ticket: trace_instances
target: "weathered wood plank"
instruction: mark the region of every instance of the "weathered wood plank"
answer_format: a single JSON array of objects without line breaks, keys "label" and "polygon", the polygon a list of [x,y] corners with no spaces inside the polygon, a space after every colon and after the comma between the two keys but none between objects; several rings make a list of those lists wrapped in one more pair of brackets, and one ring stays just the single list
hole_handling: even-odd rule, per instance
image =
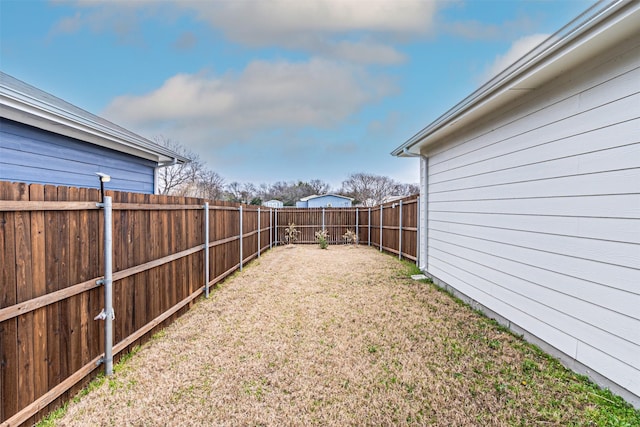
[{"label": "weathered wood plank", "polygon": [[[66,299],[67,307],[63,315],[66,315],[69,335],[68,375],[70,375],[82,367],[82,361],[81,310],[81,295],[76,295]],[[68,213],[69,222],[68,225],[68,243],[69,251],[68,276],[68,283],[64,286],[69,286],[80,281],[81,270],[83,269],[81,240],[80,215],[80,211],[72,211]],[[71,187],[68,192],[68,200],[75,201],[80,201],[80,189]]]},{"label": "weathered wood plank", "polygon": [[85,365],[63,381],[54,387],[44,395],[34,401],[4,422],[3,427],[6,423],[6,427],[16,427],[21,425],[27,421],[32,415],[37,413],[42,410],[48,405],[56,400],[60,396],[66,394],[67,391],[97,368],[99,359],[103,356],[101,355]]},{"label": "weathered wood plank", "polygon": [[[19,410],[18,403],[18,346],[17,319],[11,319],[0,323],[0,389],[3,397],[0,401],[2,420],[14,415]],[[16,276],[15,243],[15,223],[14,218],[17,213],[9,212],[0,212],[0,249],[5,261],[0,264],[0,279],[4,285],[0,287],[0,308],[16,304]],[[14,199],[12,183],[0,182],[0,199]]]},{"label": "weathered wood plank", "polygon": [[16,201],[0,200],[0,211],[13,211],[17,212],[40,211],[63,211],[100,209],[95,202],[80,202],[58,201],[32,201],[24,200]]},{"label": "weathered wood plank", "polygon": [[[22,408],[30,403],[35,399],[34,388],[35,377],[34,362],[34,322],[33,313],[31,312],[17,318],[18,322],[18,407]],[[16,302],[26,301],[33,298],[33,278],[31,260],[31,214],[24,212],[16,212],[14,219],[15,229],[16,283]],[[14,197],[19,200],[28,200],[29,194],[28,184],[19,184],[14,187]]]},{"label": "weathered wood plank", "polygon": [[[86,343],[88,350],[87,358],[83,359],[83,363],[87,363],[101,353],[101,341],[102,322],[93,319],[101,310],[103,306],[103,292],[102,288],[94,287],[84,294],[88,297],[87,308],[87,330]],[[103,215],[101,211],[88,211],[88,241],[89,245],[88,250],[89,254],[88,267],[88,278],[100,277],[104,274],[100,264],[103,241],[100,230],[102,226],[100,219]],[[89,189],[87,196],[88,200],[99,199],[100,195],[98,189]]]},{"label": "weathered wood plank", "polygon": [[[70,304],[67,299],[60,300],[58,314],[59,325],[58,329],[59,345],[59,352],[57,357],[59,368],[59,383],[73,373],[69,369],[70,336],[71,334],[67,315]],[[70,285],[69,276],[69,212],[59,212],[57,246],[55,250],[59,257],[57,288],[64,289]],[[69,200],[69,188],[65,187],[57,187],[57,194],[58,200],[64,201]],[[68,393],[61,396],[62,400],[67,399]]]},{"label": "weathered wood plank", "polygon": [[[46,272],[45,268],[46,250],[45,225],[44,212],[41,211],[31,212],[31,263],[33,287],[33,297],[38,297],[46,294]],[[39,397],[48,391],[47,340],[47,329],[46,308],[41,308],[34,311],[33,315],[34,339],[33,347],[34,351],[34,396]],[[32,184],[29,189],[30,193],[29,198],[33,201],[35,200],[40,201],[44,200],[44,188],[42,185]]]},{"label": "weathered wood plank", "polygon": [[[91,245],[90,239],[89,210],[78,211],[79,220],[78,227],[78,246],[80,253],[80,264],[77,279],[79,281],[85,281],[91,277],[89,270],[90,268],[90,259]],[[89,292],[84,292],[80,294],[79,303],[79,327],[78,331],[80,340],[80,347],[81,351],[79,356],[80,366],[82,366],[90,360],[89,337],[89,322],[93,322],[93,316],[90,318],[89,307]],[[89,198],[89,192],[87,188],[83,188],[79,190],[79,199],[86,200]]]},{"label": "weathered wood plank", "polygon": [[[57,251],[58,247],[57,244],[59,237],[59,212],[53,211],[47,211],[44,213],[45,223],[45,250],[47,255],[45,258],[45,278],[46,294],[38,298],[46,298],[58,290],[58,280],[60,259]],[[61,382],[60,373],[59,357],[60,351],[60,337],[59,304],[55,303],[50,305],[46,305],[47,321],[47,368],[48,390],[50,390]],[[44,199],[47,201],[56,201],[58,197],[58,191],[56,187],[51,185],[44,186]],[[53,401],[49,410],[53,410],[59,402]]]},{"label": "weathered wood plank", "polygon": [[[137,274],[133,278],[134,282],[133,297],[134,301],[133,308],[134,312],[133,325],[133,330],[138,331],[146,323],[147,317],[147,298],[146,289],[147,274],[146,270]],[[147,225],[145,221],[146,211],[137,211],[133,213],[135,217],[134,242],[134,250],[133,250],[135,265],[142,264],[146,261],[147,241]],[[144,202],[144,195],[137,194],[133,196],[133,202],[138,203]]]}]

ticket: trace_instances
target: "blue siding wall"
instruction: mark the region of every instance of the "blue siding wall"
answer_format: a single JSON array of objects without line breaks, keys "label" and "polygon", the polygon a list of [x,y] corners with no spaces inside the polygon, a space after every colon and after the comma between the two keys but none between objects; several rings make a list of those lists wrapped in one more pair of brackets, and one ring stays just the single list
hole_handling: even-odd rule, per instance
[{"label": "blue siding wall", "polygon": [[0,180],[82,187],[99,187],[99,182],[95,172],[102,172],[111,176],[111,181],[105,184],[106,189],[143,193],[153,193],[154,183],[154,162],[82,141],[39,129],[9,120],[0,117]]},{"label": "blue siding wall", "polygon": [[308,200],[308,208],[317,207],[350,207],[353,203],[348,199],[338,197],[331,195],[326,195],[315,198]]}]

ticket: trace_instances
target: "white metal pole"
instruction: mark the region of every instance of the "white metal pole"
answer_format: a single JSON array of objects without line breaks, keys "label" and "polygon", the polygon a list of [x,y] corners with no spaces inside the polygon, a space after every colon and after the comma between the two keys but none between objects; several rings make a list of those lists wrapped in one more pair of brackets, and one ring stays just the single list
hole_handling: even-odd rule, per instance
[{"label": "white metal pole", "polygon": [[402,224],[403,204],[402,200],[400,200],[399,205],[399,249],[398,258],[402,260]]},{"label": "white metal pole", "polygon": [[272,215],[273,211],[271,208],[269,211],[269,247],[271,250],[273,243],[273,228]]},{"label": "white metal pole", "polygon": [[416,200],[416,255],[416,265],[419,266],[420,241],[420,200],[419,195]]},{"label": "white metal pole", "polygon": [[371,207],[369,207],[368,210],[368,246],[371,246]]},{"label": "white metal pole", "polygon": [[240,219],[239,217],[240,235],[239,249],[240,255],[240,266],[239,268],[241,272],[243,268],[243,211],[242,204],[239,208],[239,213]]},{"label": "white metal pole", "polygon": [[260,256],[261,245],[260,232],[260,226],[261,228],[260,221],[260,216],[261,212],[259,207],[257,212],[258,214],[257,224],[258,232],[258,236],[257,253],[258,259]]},{"label": "white metal pole", "polygon": [[359,238],[359,210],[360,209],[356,208],[356,222],[355,226],[356,230],[356,243],[358,243],[360,239]]},{"label": "white metal pole", "polygon": [[115,317],[113,306],[113,298],[112,257],[113,250],[112,245],[112,196],[105,196],[103,201],[104,215],[104,299],[105,305],[104,309],[105,333],[105,353],[104,357],[105,371],[105,376],[111,376],[113,373],[113,321]]},{"label": "white metal pole", "polygon": [[204,271],[205,275],[205,297],[209,298],[209,281],[210,276],[209,267],[209,227],[210,229],[209,222],[209,203],[205,201],[204,210],[205,218],[204,225],[205,229],[204,236],[205,245],[204,247],[205,267]]},{"label": "white metal pole", "polygon": [[382,253],[383,239],[383,205],[380,205],[380,250]]}]

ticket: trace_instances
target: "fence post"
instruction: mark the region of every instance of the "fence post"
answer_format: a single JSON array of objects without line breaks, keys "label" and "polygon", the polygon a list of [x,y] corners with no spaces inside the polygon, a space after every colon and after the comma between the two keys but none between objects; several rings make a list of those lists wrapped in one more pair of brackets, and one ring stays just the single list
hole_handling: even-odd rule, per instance
[{"label": "fence post", "polygon": [[419,195],[416,199],[416,254],[416,265],[419,266],[420,243],[420,198]]},{"label": "fence post", "polygon": [[257,255],[259,259],[260,256],[261,245],[260,234],[260,226],[261,228],[260,220],[260,216],[261,212],[259,207],[257,212],[258,214],[257,224],[258,232],[258,242],[257,247],[258,245],[257,251]]},{"label": "fence post", "polygon": [[204,236],[205,244],[204,251],[205,261],[204,266],[205,264],[205,297],[209,299],[209,280],[210,276],[209,267],[209,231],[210,226],[209,223],[209,203],[205,201],[204,209],[205,219],[204,223],[205,231]]},{"label": "fence post", "polygon": [[325,209],[326,208],[322,207],[322,230],[326,229],[325,228]]},{"label": "fence post", "polygon": [[278,226],[278,210],[276,209],[275,208],[274,215],[275,228],[274,235],[274,243],[277,247],[278,241],[278,236],[277,232]]},{"label": "fence post", "polygon": [[356,221],[355,225],[356,231],[356,239],[357,237],[356,243],[358,243],[360,239],[359,238],[359,210],[360,209],[356,208]]},{"label": "fence post", "polygon": [[240,255],[240,266],[239,268],[241,272],[243,268],[243,210],[242,205],[240,205],[239,209],[239,213],[240,219],[239,217],[240,235],[239,249]]},{"label": "fence post", "polygon": [[113,373],[113,321],[115,318],[113,307],[113,298],[112,257],[112,196],[105,196],[102,205],[104,212],[104,277],[103,281],[104,289],[104,312],[98,315],[96,320],[101,318],[105,321],[104,328],[105,337],[104,345],[105,345],[103,362],[105,366],[105,375],[110,377]]},{"label": "fence post", "polygon": [[371,207],[369,207],[368,210],[368,246],[371,246]]},{"label": "fence post", "polygon": [[403,202],[404,201],[400,200],[399,205],[399,249],[398,258],[402,260],[402,226]]},{"label": "fence post", "polygon": [[273,211],[270,207],[269,214],[269,247],[271,250],[273,243],[273,228],[272,217]]},{"label": "fence post", "polygon": [[383,239],[383,207],[384,207],[381,203],[380,208],[380,250],[382,253]]}]

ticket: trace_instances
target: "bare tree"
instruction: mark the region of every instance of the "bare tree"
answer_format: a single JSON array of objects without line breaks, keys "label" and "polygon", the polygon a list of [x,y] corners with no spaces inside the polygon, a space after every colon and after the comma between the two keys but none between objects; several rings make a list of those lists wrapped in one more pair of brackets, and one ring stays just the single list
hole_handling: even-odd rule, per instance
[{"label": "bare tree", "polygon": [[186,163],[163,167],[158,169],[159,189],[160,194],[167,195],[177,195],[186,196],[189,191],[197,181],[204,167],[198,155],[189,150],[178,142],[161,136],[154,138],[155,142],[191,160]]},{"label": "bare tree", "polygon": [[307,183],[312,190],[314,194],[316,194],[320,195],[328,193],[330,189],[330,185],[321,180],[317,179],[312,180]]},{"label": "bare tree", "polygon": [[257,192],[255,186],[251,183],[242,183],[235,181],[230,183],[226,187],[226,199],[233,202],[249,204],[253,200],[257,198]]},{"label": "bare tree", "polygon": [[200,176],[196,183],[192,196],[212,200],[218,200],[222,199],[224,191],[224,179],[217,173],[210,170],[205,170]]},{"label": "bare tree", "polygon": [[341,192],[349,195],[354,198],[356,203],[360,203],[366,206],[374,206],[378,204],[383,203],[385,199],[393,195],[397,195],[400,185],[392,179],[386,176],[363,173],[356,173],[349,176],[342,184]]},{"label": "bare tree", "polygon": [[418,184],[400,184],[398,194],[401,195],[406,196],[415,195],[420,193],[420,188]]}]

